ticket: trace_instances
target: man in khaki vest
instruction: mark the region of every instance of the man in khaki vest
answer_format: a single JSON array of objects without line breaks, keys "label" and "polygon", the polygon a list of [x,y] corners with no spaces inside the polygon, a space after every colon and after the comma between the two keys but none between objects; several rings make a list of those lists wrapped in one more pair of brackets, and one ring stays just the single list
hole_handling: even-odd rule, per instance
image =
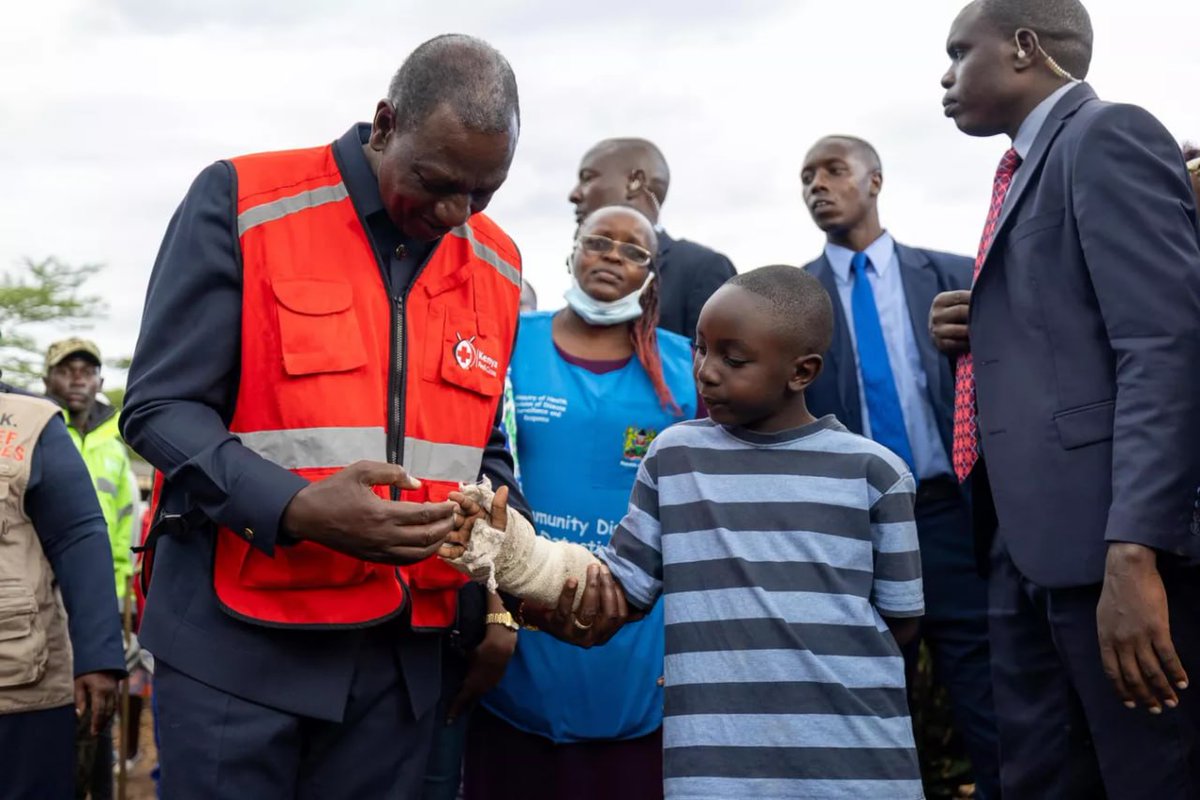
[{"label": "man in khaki vest", "polygon": [[86,467],[69,436],[57,406],[0,384],[0,763],[0,796],[8,800],[70,800],[74,794],[74,746],[77,721],[97,734],[114,712],[117,680],[125,675],[122,639],[113,580],[113,565],[105,523]]}]

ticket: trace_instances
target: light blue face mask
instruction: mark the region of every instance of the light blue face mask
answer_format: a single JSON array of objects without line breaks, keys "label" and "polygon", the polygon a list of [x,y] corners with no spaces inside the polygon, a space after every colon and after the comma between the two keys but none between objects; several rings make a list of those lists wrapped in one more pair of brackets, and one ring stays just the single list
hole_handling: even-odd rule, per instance
[{"label": "light blue face mask", "polygon": [[606,327],[625,323],[639,318],[643,312],[640,303],[641,296],[654,277],[654,273],[650,273],[641,287],[628,295],[615,301],[601,301],[590,296],[581,287],[572,275],[572,285],[564,294],[564,298],[573,311],[589,324]]}]

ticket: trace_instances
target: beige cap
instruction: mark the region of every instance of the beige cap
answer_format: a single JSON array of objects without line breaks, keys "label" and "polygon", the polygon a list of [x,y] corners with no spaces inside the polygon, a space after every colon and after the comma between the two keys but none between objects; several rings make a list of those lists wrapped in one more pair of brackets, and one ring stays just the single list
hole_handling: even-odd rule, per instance
[{"label": "beige cap", "polygon": [[45,369],[47,373],[72,355],[82,355],[90,357],[99,366],[102,362],[100,351],[97,345],[93,342],[84,338],[73,337],[53,343],[48,349],[45,360]]}]

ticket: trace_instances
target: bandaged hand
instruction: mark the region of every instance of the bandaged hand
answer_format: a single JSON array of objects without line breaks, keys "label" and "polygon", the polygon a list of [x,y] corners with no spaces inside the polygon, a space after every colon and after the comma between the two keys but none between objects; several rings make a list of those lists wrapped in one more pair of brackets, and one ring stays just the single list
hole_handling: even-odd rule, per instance
[{"label": "bandaged hand", "polygon": [[507,486],[494,493],[486,480],[483,484],[463,486],[461,492],[451,493],[450,498],[463,512],[455,518],[455,528],[439,551],[439,556],[456,569],[493,591],[500,590],[534,604],[552,608],[557,605],[565,583],[574,577],[579,589],[575,595],[575,609],[582,602],[589,565],[601,563],[586,548],[572,543],[554,542],[538,536],[531,523],[518,512],[507,508]]},{"label": "bandaged hand", "polygon": [[449,561],[461,557],[469,545],[476,520],[484,521],[488,527],[504,532],[507,527],[507,502],[509,490],[507,486],[501,486],[486,507],[482,502],[485,496],[481,490],[490,491],[490,483],[484,477],[484,484],[480,486],[471,485],[463,487],[464,492],[452,492],[448,499],[456,503],[459,509],[453,516],[453,529],[439,549],[438,555]]}]

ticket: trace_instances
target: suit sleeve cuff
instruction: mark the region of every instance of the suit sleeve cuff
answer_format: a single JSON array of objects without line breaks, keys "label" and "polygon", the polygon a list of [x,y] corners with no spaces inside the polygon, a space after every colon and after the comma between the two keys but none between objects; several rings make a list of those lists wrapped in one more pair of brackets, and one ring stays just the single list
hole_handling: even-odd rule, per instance
[{"label": "suit sleeve cuff", "polygon": [[1163,553],[1186,558],[1200,558],[1200,522],[1193,522],[1192,518],[1172,520],[1160,518],[1156,519],[1134,518],[1113,508],[1109,516],[1105,538],[1107,543],[1129,543],[1141,545]]},{"label": "suit sleeve cuff", "polygon": [[128,673],[126,667],[123,650],[118,649],[115,654],[108,653],[104,656],[90,660],[83,660],[76,657],[73,664],[74,679],[87,674],[102,672],[111,674],[120,679],[127,677]]},{"label": "suit sleeve cuff", "polygon": [[266,555],[273,556],[275,545],[286,546],[297,542],[281,528],[283,513],[292,500],[310,482],[267,461],[257,460],[250,463],[237,482],[241,486],[253,486],[255,491],[239,491],[236,487],[230,494],[230,501],[225,515],[228,527]]}]

